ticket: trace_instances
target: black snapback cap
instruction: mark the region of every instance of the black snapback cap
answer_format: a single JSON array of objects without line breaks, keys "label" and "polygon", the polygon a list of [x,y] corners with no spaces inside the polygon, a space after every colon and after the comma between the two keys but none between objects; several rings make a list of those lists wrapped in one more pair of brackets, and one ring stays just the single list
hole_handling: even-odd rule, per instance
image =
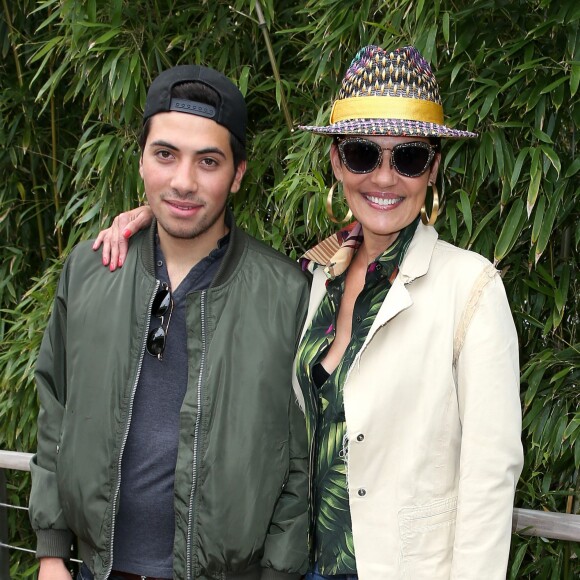
[{"label": "black snapback cap", "polygon": [[[148,90],[143,118],[143,124],[156,113],[175,111],[206,117],[225,127],[245,146],[246,142],[247,108],[242,94],[229,78],[213,69],[198,65],[180,65],[164,71],[155,78]],[[219,103],[216,107],[203,103],[181,99],[171,98],[171,93],[174,86],[190,82],[199,82],[213,89],[218,95]]]}]

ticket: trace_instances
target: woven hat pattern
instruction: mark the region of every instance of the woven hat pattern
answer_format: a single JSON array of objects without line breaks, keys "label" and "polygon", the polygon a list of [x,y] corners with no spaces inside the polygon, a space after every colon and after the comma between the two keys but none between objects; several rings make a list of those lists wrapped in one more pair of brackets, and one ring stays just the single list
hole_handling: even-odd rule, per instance
[{"label": "woven hat pattern", "polygon": [[[476,133],[450,128],[444,124],[442,102],[438,84],[429,64],[414,46],[408,46],[390,51],[371,45],[359,50],[344,76],[333,111],[342,111],[337,120],[326,126],[299,126],[303,130],[326,135],[375,135],[468,138],[477,137]],[[373,102],[379,106],[372,116],[357,112],[357,107]],[[375,97],[390,97],[383,102]],[[376,98],[364,101],[365,96]]]},{"label": "woven hat pattern", "polygon": [[405,47],[388,53],[375,46],[367,46],[359,51],[353,60],[343,79],[338,98],[343,99],[356,96],[384,95],[423,99],[441,104],[441,100],[437,83],[428,63],[414,47]]}]

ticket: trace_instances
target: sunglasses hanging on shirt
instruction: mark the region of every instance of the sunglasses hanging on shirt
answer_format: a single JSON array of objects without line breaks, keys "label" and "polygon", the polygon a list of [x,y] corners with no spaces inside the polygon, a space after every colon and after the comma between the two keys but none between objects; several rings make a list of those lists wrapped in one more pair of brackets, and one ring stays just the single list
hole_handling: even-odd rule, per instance
[{"label": "sunglasses hanging on shirt", "polygon": [[383,163],[383,151],[390,151],[390,166],[400,174],[406,177],[420,177],[428,168],[435,155],[435,147],[423,141],[396,144],[392,149],[383,148],[376,142],[361,138],[346,138],[338,141],[339,154],[343,163],[351,173],[360,174],[370,173]]},{"label": "sunglasses hanging on shirt", "polygon": [[[151,355],[156,357],[162,361],[166,344],[166,340],[173,307],[173,300],[170,289],[167,283],[162,283],[153,301],[151,312],[153,317],[160,318],[161,322],[159,326],[151,330],[147,338],[146,345],[147,352]],[[168,312],[167,321],[164,329],[164,318]]]}]

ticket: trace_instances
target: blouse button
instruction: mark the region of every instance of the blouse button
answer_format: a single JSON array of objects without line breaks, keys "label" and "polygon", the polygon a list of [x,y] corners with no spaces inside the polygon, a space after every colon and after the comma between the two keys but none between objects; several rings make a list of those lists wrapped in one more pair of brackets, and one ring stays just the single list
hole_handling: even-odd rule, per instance
[{"label": "blouse button", "polygon": [[366,494],[366,490],[364,488],[360,488],[358,491],[358,495],[361,497],[364,497]]},{"label": "blouse button", "polygon": [[364,434],[361,433],[357,435],[357,441],[361,442],[363,441],[365,437]]},{"label": "blouse button", "polygon": [[382,265],[381,264],[377,264],[376,269],[376,271],[380,271],[382,269]]},{"label": "blouse button", "polygon": [[362,317],[359,315],[355,317],[357,318],[355,319],[357,323],[360,323],[362,321]]}]

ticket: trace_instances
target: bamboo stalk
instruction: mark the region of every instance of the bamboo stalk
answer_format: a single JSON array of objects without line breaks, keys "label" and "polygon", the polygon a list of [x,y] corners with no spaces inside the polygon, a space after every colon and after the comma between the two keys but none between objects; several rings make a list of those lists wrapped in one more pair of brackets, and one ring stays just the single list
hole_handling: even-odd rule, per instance
[{"label": "bamboo stalk", "polygon": [[288,129],[291,133],[294,131],[293,124],[287,103],[283,85],[282,87],[281,79],[270,38],[266,22],[264,18],[260,2],[257,0],[255,6],[258,19],[258,26],[262,31],[265,41],[274,76],[280,92],[281,104],[283,112]]},{"label": "bamboo stalk", "polygon": [[[42,220],[40,199],[38,195],[32,157],[29,157],[30,167],[30,171],[32,179],[32,186],[35,208],[35,214],[39,239],[40,245],[40,252],[42,260],[45,260],[47,256],[46,251],[46,239]],[[6,0],[2,0],[4,14],[7,26],[9,30],[10,42],[16,70],[19,87],[23,88],[24,83],[18,53],[14,39],[16,32],[13,27],[10,14]],[[26,110],[24,110],[25,118],[27,120]]]},{"label": "bamboo stalk", "polygon": [[[21,70],[17,49],[15,43],[11,41],[11,47],[14,57],[14,58],[19,86],[22,87],[23,85],[22,71]],[[13,38],[15,34],[12,23],[7,3],[7,0],[2,0],[3,8],[5,16],[6,23],[9,31],[10,36]]]},{"label": "bamboo stalk", "polygon": [[[53,193],[53,200],[57,216],[58,216],[60,208],[60,197],[57,182],[58,177],[57,173],[58,167],[57,162],[56,111],[54,95],[53,93],[50,100],[51,120],[51,145],[52,149],[51,156],[51,178]],[[57,239],[59,256],[62,255],[63,249],[62,230],[57,226],[55,226]]]},{"label": "bamboo stalk", "polygon": [[[60,197],[58,189],[58,177],[57,173],[58,169],[57,158],[57,132],[56,109],[54,93],[53,91],[50,99],[51,121],[51,168],[50,172],[53,192],[53,200],[57,221],[55,224],[55,229],[57,240],[59,257],[63,251],[62,229],[57,226],[60,207]],[[49,68],[49,72],[52,77],[52,63]],[[52,23],[49,27],[49,33],[52,33]],[[49,17],[52,11],[49,7]]]}]

